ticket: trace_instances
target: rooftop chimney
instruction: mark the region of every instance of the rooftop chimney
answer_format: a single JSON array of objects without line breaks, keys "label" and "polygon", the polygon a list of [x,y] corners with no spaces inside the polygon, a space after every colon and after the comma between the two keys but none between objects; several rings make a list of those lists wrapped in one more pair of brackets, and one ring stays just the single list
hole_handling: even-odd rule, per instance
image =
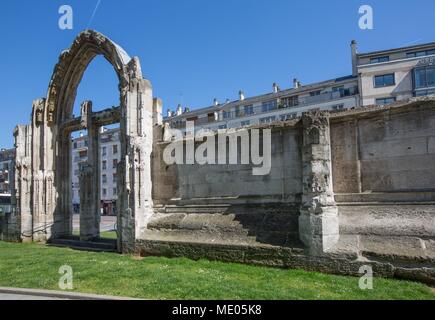
[{"label": "rooftop chimney", "polygon": [[273,92],[276,93],[280,91],[280,90],[279,86],[275,83],[273,83]]},{"label": "rooftop chimney", "polygon": [[189,107],[185,107],[184,109],[184,113],[186,113],[190,112],[190,108]]},{"label": "rooftop chimney", "polygon": [[173,114],[171,110],[169,108],[167,111],[167,116],[168,118],[172,117]]},{"label": "rooftop chimney", "polygon": [[358,75],[357,60],[357,55],[358,51],[357,48],[357,44],[356,40],[352,40],[351,43],[351,50],[352,68],[352,74],[353,76],[357,76]]},{"label": "rooftop chimney", "polygon": [[218,100],[215,98],[213,102],[214,106],[218,106],[219,104]]},{"label": "rooftop chimney", "polygon": [[241,101],[245,100],[245,96],[243,91],[241,89],[239,92],[239,100]]},{"label": "rooftop chimney", "polygon": [[182,107],[180,103],[177,107],[176,111],[176,115],[178,116],[182,114]]},{"label": "rooftop chimney", "polygon": [[225,103],[227,104],[230,103],[230,99],[227,98]]},{"label": "rooftop chimney", "polygon": [[301,85],[300,80],[299,82],[297,78],[294,78],[293,81],[293,85],[294,89],[298,89]]}]

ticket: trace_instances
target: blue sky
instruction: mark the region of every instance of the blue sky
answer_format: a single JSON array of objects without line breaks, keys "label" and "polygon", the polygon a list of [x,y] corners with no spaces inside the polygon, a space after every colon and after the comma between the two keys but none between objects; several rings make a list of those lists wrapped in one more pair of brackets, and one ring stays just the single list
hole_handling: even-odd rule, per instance
[{"label": "blue sky", "polygon": [[[102,0],[92,22],[90,19],[98,0],[44,0],[32,1],[2,0],[0,4],[0,33],[1,37],[0,82],[0,147],[13,147],[12,131],[15,125],[29,123],[32,100],[45,96],[53,68],[61,51],[69,47],[76,35],[88,26],[105,34],[121,45],[129,54],[140,57],[144,76],[153,83],[154,95],[163,99],[165,111],[170,106],[173,110],[179,102],[193,108],[209,106],[215,97],[222,101],[236,98],[240,88],[249,96],[270,92],[272,83],[276,82],[283,88],[291,87],[291,79],[296,76],[303,84],[351,74],[349,42],[356,39],[362,52],[435,41],[435,0],[395,1],[391,0],[373,1],[335,0],[331,1],[249,0],[123,0]],[[112,69],[104,59],[100,57],[91,63],[79,88],[76,104],[86,99],[93,100],[96,111],[118,104],[117,79]],[[358,8],[364,4],[372,5],[374,12],[374,30],[360,30],[358,26]],[[74,30],[60,30],[58,26],[58,8],[64,4],[71,5],[74,11]]]}]

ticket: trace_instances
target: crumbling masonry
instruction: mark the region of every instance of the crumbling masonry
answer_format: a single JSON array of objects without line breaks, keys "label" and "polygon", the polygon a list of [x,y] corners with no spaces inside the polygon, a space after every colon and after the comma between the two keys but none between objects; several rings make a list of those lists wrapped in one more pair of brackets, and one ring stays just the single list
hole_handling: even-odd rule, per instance
[{"label": "crumbling masonry", "polygon": [[[187,256],[193,258],[205,258],[357,275],[361,265],[372,265],[375,275],[418,279],[434,283],[435,269],[435,101],[431,99],[417,99],[384,108],[372,107],[332,114],[316,111],[294,120],[263,126],[272,131],[272,167],[269,176],[252,176],[252,165],[168,165],[163,160],[163,150],[172,141],[161,119],[162,101],[153,98],[150,82],[143,78],[138,58],[130,58],[121,47],[97,32],[85,31],[78,36],[69,50],[63,52],[54,70],[46,98],[33,101],[32,124],[17,127],[14,133],[17,151],[15,190],[16,211],[4,219],[0,231],[3,239],[44,242],[68,236],[72,234],[72,210],[70,172],[70,132],[86,128],[89,133],[89,158],[80,175],[81,205],[81,240],[87,241],[99,238],[98,134],[100,126],[120,122],[121,158],[118,167],[118,251],[148,255]],[[93,113],[91,101],[82,102],[82,117],[72,118],[72,111],[78,85],[87,66],[96,55],[103,55],[113,67],[119,79],[119,107]],[[227,134],[237,134],[237,130],[229,130]]]}]

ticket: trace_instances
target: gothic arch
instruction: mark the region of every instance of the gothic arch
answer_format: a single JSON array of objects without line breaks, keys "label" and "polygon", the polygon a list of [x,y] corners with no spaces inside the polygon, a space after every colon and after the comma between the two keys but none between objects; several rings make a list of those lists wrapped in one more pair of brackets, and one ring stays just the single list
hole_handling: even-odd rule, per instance
[{"label": "gothic arch", "polygon": [[[130,62],[136,64],[134,69],[140,72],[135,76],[141,79],[140,67],[138,59],[131,60],[130,56],[117,44],[102,34],[92,30],[88,30],[79,34],[69,49],[62,52],[60,56],[59,61],[56,65],[49,85],[49,89],[47,95],[47,101],[48,111],[54,113],[53,122],[60,124],[71,116],[77,89],[85,71],[92,60],[98,55],[102,55],[113,67],[118,77],[119,81],[120,91],[124,93],[129,81],[129,75],[128,66]],[[120,106],[122,101],[120,97]]]}]

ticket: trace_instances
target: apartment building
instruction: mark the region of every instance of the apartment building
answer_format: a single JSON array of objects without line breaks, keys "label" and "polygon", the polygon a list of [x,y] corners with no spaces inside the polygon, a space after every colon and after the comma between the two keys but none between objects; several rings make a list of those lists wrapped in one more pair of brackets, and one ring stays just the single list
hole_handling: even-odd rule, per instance
[{"label": "apartment building", "polygon": [[353,68],[353,74],[358,76],[359,85],[361,96],[361,105],[384,105],[416,96],[422,96],[435,94],[435,43],[430,43],[387,50],[365,53],[358,53],[356,42],[352,42]]},{"label": "apartment building", "polygon": [[[102,213],[105,215],[112,215],[116,214],[117,188],[117,167],[120,156],[120,148],[119,129],[112,129],[108,130],[103,127],[100,136],[100,169],[101,175],[100,179],[101,193],[101,203]],[[72,179],[72,199],[74,212],[78,213],[80,208],[79,185],[79,177],[81,165],[86,163],[88,155],[88,145],[87,136],[83,135],[72,140],[72,170],[71,175]]]},{"label": "apartment building", "polygon": [[1,149],[0,152],[0,194],[12,194],[12,189],[14,176],[15,156],[15,149]]},{"label": "apartment building", "polygon": [[212,106],[192,111],[183,110],[180,105],[174,113],[170,109],[164,120],[173,128],[185,130],[187,120],[193,122],[196,129],[207,129],[214,130],[240,127],[278,121],[282,121],[301,116],[303,112],[316,109],[332,111],[331,112],[371,105],[385,105],[415,96],[435,94],[435,43],[431,43],[394,49],[365,53],[358,53],[356,41],[351,41],[352,74],[344,77],[307,85],[303,85],[295,78],[291,89],[281,90],[277,84],[273,84],[272,92],[251,98],[245,98],[244,92],[240,91],[238,100],[219,103],[216,98]]},{"label": "apartment building", "polygon": [[331,111],[352,108],[357,106],[359,102],[358,91],[358,81],[357,77],[351,76],[333,79],[318,83],[304,86],[295,78],[293,82],[293,88],[285,90],[281,90],[277,84],[273,84],[271,93],[249,98],[245,98],[244,93],[240,91],[238,100],[234,101],[227,101],[221,104],[215,100],[213,105],[207,108],[197,110],[189,112],[181,112],[180,105],[175,116],[170,113],[166,119],[170,124],[172,128],[184,128],[187,121],[194,122],[196,129],[207,129],[214,130],[240,127],[277,121],[282,121],[294,118],[309,110],[314,109],[327,110]]}]

